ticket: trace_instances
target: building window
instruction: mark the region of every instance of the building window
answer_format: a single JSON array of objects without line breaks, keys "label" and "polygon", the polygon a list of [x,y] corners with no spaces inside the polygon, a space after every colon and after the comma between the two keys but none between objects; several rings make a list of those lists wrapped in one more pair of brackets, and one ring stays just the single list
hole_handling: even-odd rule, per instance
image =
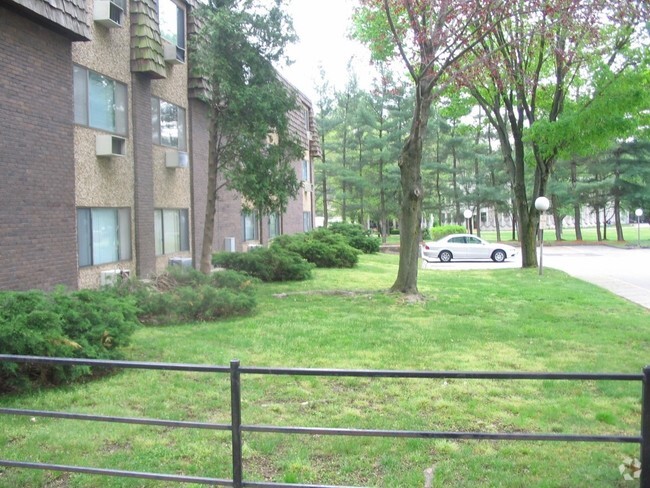
[{"label": "building window", "polygon": [[189,240],[189,213],[187,209],[154,209],[155,252],[157,256],[177,252],[190,251]]},{"label": "building window", "polygon": [[129,208],[78,208],[77,213],[77,230],[79,265],[80,267],[96,265],[131,259],[131,224]]},{"label": "building window", "polygon": [[303,231],[306,232],[312,230],[312,213],[308,211],[304,211],[306,212],[303,212]]},{"label": "building window", "polygon": [[177,5],[172,0],[160,0],[159,5],[159,22],[161,37],[176,47],[176,58],[180,61],[185,61],[185,11]]},{"label": "building window", "polygon": [[242,215],[243,225],[243,235],[244,241],[259,240],[258,225],[257,216],[255,212],[247,212]]},{"label": "building window", "polygon": [[126,85],[95,72],[75,65],[73,69],[74,89],[74,109],[75,123],[102,130],[126,136],[127,130],[127,90]]},{"label": "building window", "polygon": [[281,234],[281,218],[279,213],[273,213],[269,215],[269,238],[272,239],[276,237]]},{"label": "building window", "polygon": [[311,180],[311,176],[310,165],[308,160],[303,160],[302,163],[302,181],[310,182]]},{"label": "building window", "polygon": [[152,111],[152,128],[153,142],[165,146],[177,148],[182,151],[186,151],[186,136],[185,109],[160,99],[156,97],[152,97],[151,101]]}]

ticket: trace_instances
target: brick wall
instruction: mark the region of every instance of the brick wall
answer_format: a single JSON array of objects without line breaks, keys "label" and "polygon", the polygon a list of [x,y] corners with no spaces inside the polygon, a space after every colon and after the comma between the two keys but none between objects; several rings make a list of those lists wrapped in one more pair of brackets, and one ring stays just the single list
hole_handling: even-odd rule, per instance
[{"label": "brick wall", "polygon": [[136,272],[139,277],[146,278],[155,273],[156,267],[154,221],[154,183],[152,153],[151,87],[151,81],[146,75],[135,73],[132,77],[132,112],[134,159],[135,187],[134,197],[135,205],[134,213],[136,260]]},{"label": "brick wall", "polygon": [[72,64],[70,41],[0,6],[0,171],[0,290],[22,290],[34,288],[50,289],[59,284],[73,289],[77,287],[77,258],[75,196],[74,185]]},{"label": "brick wall", "polygon": [[192,254],[194,264],[198,269],[202,250],[203,232],[205,218],[205,211],[207,195],[207,165],[209,134],[208,130],[207,109],[206,105],[197,99],[190,99],[189,121],[190,149],[190,166],[192,182],[192,225],[193,241]]}]

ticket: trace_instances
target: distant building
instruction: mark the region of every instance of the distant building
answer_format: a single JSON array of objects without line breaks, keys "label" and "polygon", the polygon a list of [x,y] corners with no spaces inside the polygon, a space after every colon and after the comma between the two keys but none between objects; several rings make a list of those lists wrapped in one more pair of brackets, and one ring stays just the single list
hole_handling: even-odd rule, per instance
[{"label": "distant building", "polygon": [[[5,0],[0,6],[0,203],[0,289],[16,290],[64,285],[70,289],[96,287],[123,272],[145,277],[163,270],[172,260],[198,263],[205,210],[208,136],[206,107],[198,98],[200,83],[190,77],[187,61],[187,32],[192,30],[194,0]],[[304,159],[295,163],[296,172],[305,181],[303,189],[284,215],[263,216],[273,234],[299,232],[314,225],[313,159],[318,153],[310,101],[300,95],[301,109],[292,115],[293,127],[305,145]],[[222,197],[217,210],[214,250],[242,250],[260,240],[248,231],[252,218],[242,212],[241,198],[231,193]]]}]

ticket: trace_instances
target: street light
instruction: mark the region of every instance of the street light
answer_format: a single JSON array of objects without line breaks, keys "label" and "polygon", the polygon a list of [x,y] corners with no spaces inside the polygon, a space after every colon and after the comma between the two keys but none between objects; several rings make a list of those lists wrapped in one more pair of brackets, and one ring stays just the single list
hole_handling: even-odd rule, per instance
[{"label": "street light", "polygon": [[637,235],[638,247],[640,247],[640,218],[643,214],[643,209],[639,208],[635,210],[635,214],[637,218]]},{"label": "street light", "polygon": [[466,228],[467,226],[471,235],[472,233],[471,219],[473,215],[473,213],[471,209],[466,209],[463,214],[466,221],[470,221],[468,222],[466,222]]},{"label": "street light", "polygon": [[542,275],[543,271],[543,233],[545,226],[545,216],[544,212],[550,207],[549,199],[543,196],[539,196],[535,201],[535,207],[540,213],[539,225],[540,243],[540,252],[539,271],[539,275]]}]

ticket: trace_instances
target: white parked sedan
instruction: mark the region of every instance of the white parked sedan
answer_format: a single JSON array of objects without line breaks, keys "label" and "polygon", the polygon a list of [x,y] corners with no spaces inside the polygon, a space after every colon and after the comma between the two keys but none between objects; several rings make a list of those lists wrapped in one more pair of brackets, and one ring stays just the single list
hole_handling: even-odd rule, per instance
[{"label": "white parked sedan", "polygon": [[448,262],[454,259],[491,259],[496,262],[502,262],[508,258],[516,255],[519,250],[515,247],[498,243],[492,244],[476,236],[469,234],[453,234],[436,241],[430,242],[425,242],[422,248],[422,256],[423,260],[428,261],[438,259],[442,262]]}]

